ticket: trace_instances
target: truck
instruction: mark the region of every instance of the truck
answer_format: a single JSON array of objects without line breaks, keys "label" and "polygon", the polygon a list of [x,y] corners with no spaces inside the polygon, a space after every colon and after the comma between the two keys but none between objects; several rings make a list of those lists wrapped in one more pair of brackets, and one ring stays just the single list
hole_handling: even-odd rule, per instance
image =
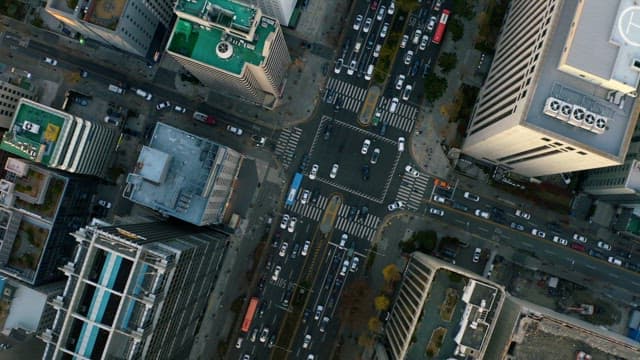
[{"label": "truck", "polygon": [[196,111],[193,115],[193,119],[211,125],[215,125],[216,121],[214,117],[203,113],[201,112]]}]

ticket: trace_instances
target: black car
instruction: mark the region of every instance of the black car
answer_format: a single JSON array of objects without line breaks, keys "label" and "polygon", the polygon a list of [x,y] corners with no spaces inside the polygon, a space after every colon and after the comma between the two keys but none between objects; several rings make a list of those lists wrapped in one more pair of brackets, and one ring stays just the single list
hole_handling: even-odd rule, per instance
[{"label": "black car", "polygon": [[604,260],[608,259],[607,258],[605,255],[598,251],[594,250],[589,250],[588,253],[591,256]]},{"label": "black car", "polygon": [[360,213],[360,215],[359,215],[361,219],[365,219],[368,213],[368,209],[369,210],[367,206],[362,206]]},{"label": "black car", "polygon": [[384,136],[386,134],[387,128],[388,125],[386,121],[383,121],[380,128],[380,133],[379,131],[380,136]]},{"label": "black car", "polygon": [[319,198],[320,192],[318,191],[320,190],[316,188],[314,189],[313,189],[311,194],[310,201],[314,204],[316,204]]},{"label": "black car", "polygon": [[620,257],[627,258],[631,258],[631,253],[625,250],[621,249],[614,249],[614,253]]},{"label": "black car", "polygon": [[264,289],[266,281],[264,277],[261,277],[258,283],[258,288],[259,292],[262,292]]},{"label": "black car", "polygon": [[288,289],[284,295],[282,299],[282,305],[286,307],[288,306],[290,298],[291,298],[292,294],[292,290],[290,289]]},{"label": "black car", "polygon": [[310,161],[309,155],[305,153],[302,158],[301,161],[299,168],[299,172],[304,173]]},{"label": "black car", "polygon": [[355,207],[351,207],[349,211],[348,216],[347,216],[349,220],[354,220],[357,214],[357,209]]},{"label": "black car", "polygon": [[636,264],[629,262],[628,262],[624,264],[628,269],[633,271],[640,272],[640,266]]},{"label": "black car", "polygon": [[364,165],[362,168],[362,178],[364,181],[368,181],[370,177],[370,170],[369,165]]},{"label": "black car", "polygon": [[460,203],[453,203],[453,208],[467,212],[468,211],[468,207]]},{"label": "black car", "polygon": [[304,310],[302,322],[305,323],[306,323],[309,318],[309,317],[311,314],[311,310],[307,308],[307,309]]},{"label": "black car", "polygon": [[333,127],[333,125],[331,124],[327,124],[325,128],[324,135],[324,140],[329,140]]}]

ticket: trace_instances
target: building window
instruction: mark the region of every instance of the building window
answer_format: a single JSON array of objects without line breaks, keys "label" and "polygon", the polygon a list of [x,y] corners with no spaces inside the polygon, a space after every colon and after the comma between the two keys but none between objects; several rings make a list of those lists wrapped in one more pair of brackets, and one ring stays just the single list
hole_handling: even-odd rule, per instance
[{"label": "building window", "polygon": [[586,155],[588,154],[582,151],[578,151],[577,153],[581,155]]},{"label": "building window", "polygon": [[551,141],[551,139],[544,137],[540,139],[547,142],[549,142]]}]

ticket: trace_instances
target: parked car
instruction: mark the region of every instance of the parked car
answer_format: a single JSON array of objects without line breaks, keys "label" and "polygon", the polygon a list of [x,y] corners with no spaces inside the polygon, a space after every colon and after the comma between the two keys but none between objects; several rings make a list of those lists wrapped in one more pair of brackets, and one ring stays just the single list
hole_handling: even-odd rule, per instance
[{"label": "parked car", "polygon": [[339,167],[340,166],[336,163],[337,164],[333,164],[329,176],[331,179],[335,179],[337,176],[338,171]]},{"label": "parked car", "polygon": [[608,262],[618,266],[622,266],[622,262],[621,260],[611,256],[607,259]]},{"label": "parked car", "polygon": [[287,214],[284,214],[281,221],[280,226],[281,229],[286,229],[288,225],[290,218],[291,217]]},{"label": "parked car", "polygon": [[340,74],[342,68],[344,64],[344,60],[341,58],[339,58],[336,62],[334,68],[334,73],[336,74]]},{"label": "parked car", "polygon": [[577,243],[571,243],[570,247],[573,249],[578,251],[585,252],[586,250],[585,246],[581,244]]},{"label": "parked car", "polygon": [[376,164],[379,158],[381,152],[379,148],[375,148],[372,153],[372,155],[370,161],[371,164]]},{"label": "parked car", "polygon": [[546,237],[546,233],[540,230],[534,228],[531,232],[532,235],[537,236],[541,238],[545,238]]},{"label": "parked car", "polygon": [[309,347],[311,340],[312,339],[310,334],[306,334],[304,338],[304,340],[302,346],[303,349],[307,349]]},{"label": "parked car", "polygon": [[490,217],[490,216],[489,212],[481,210],[482,209],[476,209],[474,213],[477,216],[485,219],[489,219]]},{"label": "parked car", "polygon": [[402,40],[401,38],[400,48],[405,48],[409,40],[409,36],[407,35],[403,35]]},{"label": "parked car", "polygon": [[475,248],[472,259],[474,263],[478,263],[479,262],[482,251],[481,248]]},{"label": "parked car", "polygon": [[396,80],[395,87],[397,90],[401,90],[403,85],[406,78],[405,75],[401,74],[399,74]]},{"label": "parked car", "polygon": [[301,256],[307,256],[310,246],[310,241],[306,240],[308,241],[305,241],[303,247],[301,251]]},{"label": "parked car", "polygon": [[[405,138],[403,137],[399,137],[397,143],[397,148],[399,152],[403,152],[405,148]],[[396,99],[397,101],[397,98],[393,98]]]},{"label": "parked car", "polygon": [[359,15],[356,16],[353,26],[353,30],[354,30],[358,31],[360,28],[362,24],[363,18],[363,16],[359,14]]},{"label": "parked car", "polygon": [[56,66],[58,63],[59,62],[55,59],[48,57],[46,57],[42,60],[46,63],[52,66]]},{"label": "parked car", "polygon": [[429,38],[427,34],[423,35],[419,45],[419,50],[425,50],[428,44],[429,40]]},{"label": "parked car", "polygon": [[297,218],[296,217],[292,217],[289,222],[287,229],[289,233],[293,233],[295,230],[295,226],[297,222]]},{"label": "parked car", "polygon": [[371,28],[372,22],[372,18],[366,18],[365,22],[362,29],[364,33],[368,33]]},{"label": "parked car", "polygon": [[410,165],[406,165],[405,168],[405,172],[406,172],[415,177],[419,177],[420,174],[417,169]]},{"label": "parked car", "polygon": [[227,125],[226,130],[238,136],[240,136],[243,134],[243,130],[240,128],[235,127],[231,125]]},{"label": "parked car", "polygon": [[434,195],[433,198],[433,200],[439,203],[440,203],[444,204],[446,201],[447,200],[443,197],[438,195]]},{"label": "parked car", "polygon": [[160,111],[164,109],[169,109],[171,106],[170,102],[168,100],[166,101],[161,102],[156,105],[156,110]]},{"label": "parked car", "polygon": [[310,190],[306,189],[302,192],[301,199],[301,203],[303,204],[307,204],[310,198],[310,194],[311,194]]},{"label": "parked car", "polygon": [[356,272],[358,269],[360,260],[359,257],[355,256],[351,262],[350,271],[352,272]]},{"label": "parked car", "polygon": [[410,50],[405,54],[404,63],[405,65],[409,65],[411,62],[413,58],[413,54],[414,54],[412,50]]},{"label": "parked car", "polygon": [[379,33],[380,38],[385,38],[388,32],[389,27],[389,23],[384,23],[381,29],[380,34]]},{"label": "parked car", "polygon": [[469,192],[466,192],[463,194],[464,198],[465,198],[472,201],[477,202],[481,199],[480,198],[478,195],[473,194]]},{"label": "parked car", "polygon": [[556,235],[555,235],[552,240],[553,242],[558,243],[564,246],[566,246],[568,245],[568,241],[567,240]]},{"label": "parked car", "polygon": [[519,217],[521,217],[528,220],[531,219],[531,214],[528,213],[523,211],[523,210],[518,209],[515,211],[515,215]]},{"label": "parked car", "polygon": [[587,238],[584,236],[577,233],[574,233],[573,236],[573,240],[578,241],[584,243],[588,242],[587,241]]},{"label": "parked car", "polygon": [[110,209],[112,205],[111,202],[109,202],[105,200],[98,200],[98,203],[99,205],[108,209]]},{"label": "parked car", "polygon": [[319,165],[317,164],[313,164],[311,168],[311,170],[309,174],[309,178],[310,180],[314,180],[316,179],[319,168]]},{"label": "parked car", "polygon": [[597,247],[604,250],[609,251],[612,249],[611,245],[603,241],[598,241],[597,243]]},{"label": "parked car", "polygon": [[180,113],[184,113],[188,110],[184,107],[179,105],[174,105],[173,110],[176,112]]},{"label": "parked car", "polygon": [[276,266],[272,275],[272,279],[273,281],[277,281],[282,268],[278,265],[279,266]]},{"label": "parked car", "polygon": [[283,242],[280,248],[279,252],[279,256],[281,257],[285,257],[288,248],[288,244],[287,242]]},{"label": "parked car", "polygon": [[267,341],[269,334],[269,329],[268,327],[264,327],[260,335],[259,341],[262,343],[264,343]]},{"label": "parked car", "polygon": [[444,216],[444,211],[440,209],[434,208],[430,208],[429,211],[430,214],[438,216]]},{"label": "parked car", "polygon": [[518,223],[512,222],[510,226],[513,229],[519,230],[520,231],[524,231],[524,226]]},{"label": "parked car", "polygon": [[392,212],[393,211],[400,209],[404,207],[404,202],[399,200],[388,205],[388,211]]},{"label": "parked car", "polygon": [[412,89],[413,89],[412,85],[408,84],[407,84],[402,94],[402,98],[404,101],[408,101],[411,95]]},{"label": "parked car", "polygon": [[366,155],[371,144],[371,140],[369,139],[365,139],[362,145],[361,149],[361,153],[362,155]]}]

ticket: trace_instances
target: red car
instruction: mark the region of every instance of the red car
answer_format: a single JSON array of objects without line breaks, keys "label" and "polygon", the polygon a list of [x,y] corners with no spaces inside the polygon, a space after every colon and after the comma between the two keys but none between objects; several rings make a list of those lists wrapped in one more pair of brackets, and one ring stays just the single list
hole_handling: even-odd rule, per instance
[{"label": "red car", "polygon": [[373,11],[376,11],[378,6],[378,2],[375,0],[373,0],[371,3],[370,9]]},{"label": "red car", "polygon": [[577,243],[573,243],[569,246],[573,249],[579,251],[585,252],[586,250],[585,246],[581,244]]}]

